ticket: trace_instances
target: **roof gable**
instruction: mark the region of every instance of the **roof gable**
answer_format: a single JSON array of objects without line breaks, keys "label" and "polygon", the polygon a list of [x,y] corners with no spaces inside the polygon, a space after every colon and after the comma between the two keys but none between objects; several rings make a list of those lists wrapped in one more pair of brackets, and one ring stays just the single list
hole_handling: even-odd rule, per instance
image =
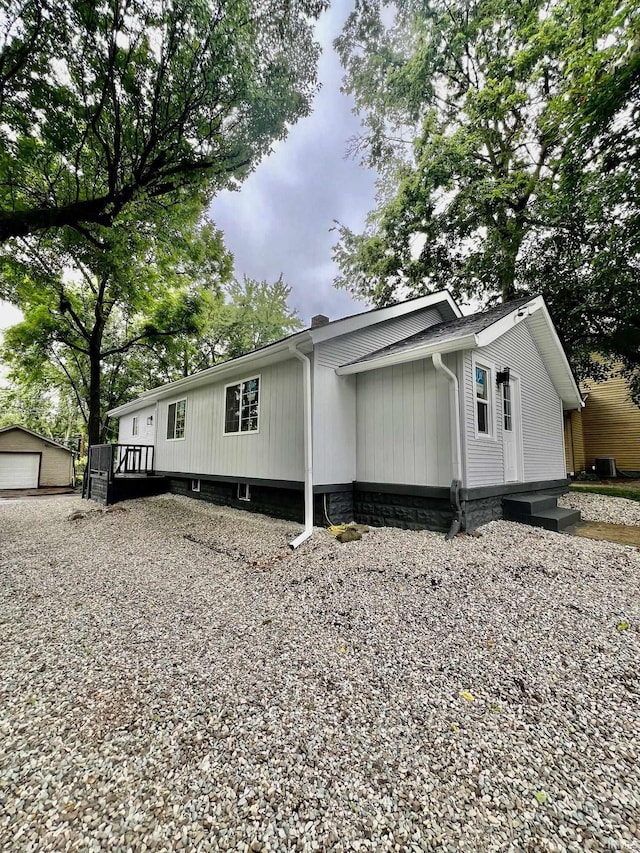
[{"label": "roof gable", "polygon": [[70,453],[74,453],[71,449],[60,443],[50,438],[41,435],[21,425],[15,424],[0,428],[0,434],[2,434],[14,430],[19,430],[41,440],[47,444],[64,450]]},{"label": "roof gable", "polygon": [[526,321],[533,338],[539,350],[556,389],[566,408],[581,408],[582,400],[574,377],[542,296],[523,298],[499,305],[494,308],[432,326],[401,341],[373,352],[354,361],[340,366],[336,372],[341,375],[347,375],[426,358],[434,354],[481,348],[488,345],[521,322]]}]

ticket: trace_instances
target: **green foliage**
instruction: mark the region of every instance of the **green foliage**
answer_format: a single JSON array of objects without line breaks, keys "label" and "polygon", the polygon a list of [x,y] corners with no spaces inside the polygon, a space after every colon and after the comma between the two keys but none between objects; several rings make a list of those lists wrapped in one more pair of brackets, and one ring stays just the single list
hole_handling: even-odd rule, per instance
[{"label": "green foliage", "polygon": [[202,202],[221,187],[234,188],[287,131],[287,126],[308,113],[316,87],[317,44],[313,40],[313,21],[325,6],[324,0],[289,0],[284,6],[276,0],[162,0],[107,0],[103,3],[89,3],[84,0],[0,0],[0,240],[54,228],[81,228],[90,223],[108,227],[132,205],[148,200],[199,196]]},{"label": "green foliage", "polygon": [[616,497],[619,497],[635,501],[640,501],[640,489],[636,489],[629,487],[607,486],[596,485],[592,486],[582,486],[574,483],[570,487],[571,492],[578,492],[590,494],[599,494]]},{"label": "green foliage", "polygon": [[176,380],[275,341],[302,328],[298,315],[287,306],[290,290],[280,277],[273,285],[263,281],[259,282],[245,277],[243,282],[232,280],[224,286],[220,298],[203,300],[196,319],[197,334],[186,333],[148,341],[134,356],[135,364],[130,364],[131,373],[138,377],[139,390]]},{"label": "green foliage", "polygon": [[347,72],[345,87],[364,116],[365,134],[354,145],[366,163],[380,170],[378,209],[370,214],[367,231],[359,236],[340,224],[335,256],[341,271],[336,284],[380,306],[400,297],[448,287],[456,295],[490,301],[541,291],[549,301],[579,376],[595,369],[589,355],[596,351],[611,359],[621,359],[630,379],[638,376],[640,306],[638,294],[639,224],[638,140],[640,92],[640,0],[602,0],[595,5],[576,0],[412,0],[365,2],[350,15],[337,45]]}]

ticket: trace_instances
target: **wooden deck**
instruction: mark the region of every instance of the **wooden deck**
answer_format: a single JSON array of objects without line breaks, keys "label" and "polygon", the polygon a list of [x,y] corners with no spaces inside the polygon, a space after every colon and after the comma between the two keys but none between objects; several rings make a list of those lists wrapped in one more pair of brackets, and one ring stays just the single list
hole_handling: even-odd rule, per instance
[{"label": "wooden deck", "polygon": [[106,445],[95,445],[89,448],[88,461],[83,486],[83,497],[107,505],[130,499],[163,493],[167,490],[168,482],[166,477],[157,475],[153,469],[153,453],[154,449],[152,445],[131,445],[110,444]]}]

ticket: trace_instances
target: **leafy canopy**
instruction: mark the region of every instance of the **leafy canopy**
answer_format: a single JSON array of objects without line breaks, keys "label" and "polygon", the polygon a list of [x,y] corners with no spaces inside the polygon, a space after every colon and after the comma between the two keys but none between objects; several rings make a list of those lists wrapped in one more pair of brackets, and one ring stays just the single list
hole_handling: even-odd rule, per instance
[{"label": "leafy canopy", "polygon": [[321,0],[183,0],[106,0],[102,4],[83,0],[0,0],[0,240],[58,227],[84,228],[88,223],[110,226],[131,203],[183,193],[207,196],[222,187],[233,188],[286,132],[287,126],[308,113],[316,85],[317,44],[313,40],[312,21],[327,4]]}]

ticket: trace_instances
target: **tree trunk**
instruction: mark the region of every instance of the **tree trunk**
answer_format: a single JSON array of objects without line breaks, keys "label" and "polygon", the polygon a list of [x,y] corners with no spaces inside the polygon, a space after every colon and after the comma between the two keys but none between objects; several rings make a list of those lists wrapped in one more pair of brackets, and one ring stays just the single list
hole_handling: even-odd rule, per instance
[{"label": "tree trunk", "polygon": [[89,410],[87,428],[89,446],[101,443],[103,438],[102,432],[101,411],[101,347],[92,340],[89,351],[90,365],[89,398]]}]

